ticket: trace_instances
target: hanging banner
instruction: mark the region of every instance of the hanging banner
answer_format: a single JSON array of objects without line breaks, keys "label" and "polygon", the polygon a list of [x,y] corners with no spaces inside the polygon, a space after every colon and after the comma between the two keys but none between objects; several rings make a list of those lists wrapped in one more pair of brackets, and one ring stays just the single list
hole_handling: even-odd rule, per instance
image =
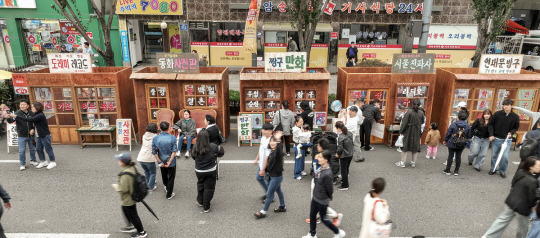
[{"label": "hanging banner", "polygon": [[244,41],[243,48],[244,51],[250,53],[257,53],[257,23],[261,6],[261,0],[251,0],[251,2],[247,16],[245,27]]},{"label": "hanging banner", "polygon": [[118,0],[116,7],[116,14],[125,14],[148,15],[183,15],[182,0]]},{"label": "hanging banner", "polygon": [[47,55],[50,73],[92,73],[92,63],[90,54],[86,53],[57,53],[53,54],[49,53]]},{"label": "hanging banner", "polygon": [[182,45],[179,27],[178,25],[169,24],[168,26],[168,30],[170,51],[172,53],[182,53]]},{"label": "hanging banner", "polygon": [[238,138],[238,145],[240,148],[241,141],[250,141],[250,145],[251,145],[252,135],[251,116],[249,115],[245,115],[243,116],[239,116],[237,120],[238,120],[237,124],[239,129]]},{"label": "hanging banner", "polygon": [[80,34],[76,29],[74,25],[70,22],[60,22],[60,24],[61,34],[70,35],[78,35]]},{"label": "hanging banner", "polygon": [[20,95],[28,95],[28,88],[26,76],[25,74],[12,74],[12,80],[14,88],[15,94]]},{"label": "hanging banner", "polygon": [[306,66],[307,52],[282,52],[280,53],[265,53],[265,72],[295,72],[297,73],[306,72]]},{"label": "hanging banner", "polygon": [[479,67],[479,74],[520,74],[521,68],[522,68],[523,56],[522,54],[482,54]]}]

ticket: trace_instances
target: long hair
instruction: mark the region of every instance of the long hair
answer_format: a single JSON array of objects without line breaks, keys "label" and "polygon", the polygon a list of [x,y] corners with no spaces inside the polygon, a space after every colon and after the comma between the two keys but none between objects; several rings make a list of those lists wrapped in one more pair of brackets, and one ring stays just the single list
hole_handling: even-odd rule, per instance
[{"label": "long hair", "polygon": [[336,128],[341,130],[344,135],[347,135],[348,131],[348,129],[347,129],[342,121],[338,121],[337,123],[336,121],[335,128]]},{"label": "long hair", "polygon": [[415,98],[412,103],[412,109],[416,112],[418,112],[421,104],[421,101],[417,98]]},{"label": "long hair", "polygon": [[204,129],[203,129],[198,133],[196,142],[194,146],[191,151],[192,156],[202,156],[209,152],[210,148],[209,136],[208,132]]},{"label": "long hair", "polygon": [[488,124],[489,123],[485,121],[484,115],[485,115],[489,114],[491,119],[492,113],[490,109],[485,109],[487,110],[484,110],[480,119],[479,120],[481,124],[482,126],[483,124],[483,126]]}]

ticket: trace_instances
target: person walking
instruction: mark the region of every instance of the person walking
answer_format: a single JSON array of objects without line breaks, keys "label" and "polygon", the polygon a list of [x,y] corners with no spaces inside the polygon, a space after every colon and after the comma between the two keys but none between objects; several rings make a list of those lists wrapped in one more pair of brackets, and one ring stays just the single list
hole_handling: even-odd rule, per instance
[{"label": "person walking", "polygon": [[471,127],[472,135],[473,135],[468,156],[469,165],[472,165],[476,157],[476,163],[474,163],[474,169],[479,172],[481,171],[481,167],[483,163],[490,145],[489,134],[488,129],[488,125],[491,118],[492,114],[491,110],[487,109],[483,111],[483,112],[481,117],[475,120]]},{"label": "person walking", "polygon": [[190,156],[190,152],[192,141],[195,137],[196,133],[196,125],[195,121],[191,116],[190,110],[186,109],[183,114],[183,118],[176,122],[172,127],[174,130],[178,130],[179,135],[178,140],[178,152],[175,156],[180,157],[184,138],[186,139],[186,143],[187,145],[186,149],[185,158],[187,158]]},{"label": "person walking", "polygon": [[156,173],[156,160],[152,152],[152,146],[153,138],[157,136],[158,129],[156,123],[152,123],[147,125],[145,134],[143,136],[141,149],[138,155],[137,160],[140,164],[144,171],[146,182],[150,191],[157,189],[157,186],[155,185]]},{"label": "person walking", "polygon": [[217,157],[222,157],[224,154],[224,149],[220,146],[210,143],[209,138],[209,133],[205,130],[201,130],[198,134],[195,145],[191,151],[192,158],[195,160],[195,169],[197,180],[197,189],[198,193],[197,198],[197,205],[203,208],[205,213],[209,212],[211,207],[210,203],[214,195],[217,175],[216,171],[217,167]]},{"label": "person walking", "polygon": [[397,162],[396,165],[403,168],[406,166],[407,152],[411,151],[412,155],[412,160],[410,163],[411,167],[415,167],[418,153],[420,147],[421,131],[421,125],[423,124],[424,116],[423,111],[419,109],[421,105],[421,101],[418,99],[414,99],[412,103],[412,107],[408,109],[403,118],[401,122],[400,131],[400,135],[403,135],[403,145],[401,155],[401,161]]},{"label": "person walking", "polygon": [[10,123],[16,122],[16,127],[18,139],[18,155],[19,153],[20,170],[22,171],[26,169],[26,145],[28,144],[30,156],[30,164],[37,166],[39,165],[36,160],[36,150],[35,146],[32,141],[34,134],[34,124],[20,119],[22,118],[34,117],[34,113],[28,110],[30,105],[30,101],[26,99],[22,99],[19,103],[19,109],[14,113],[19,119],[19,121],[10,116],[6,121]]},{"label": "person walking", "polygon": [[[55,156],[53,151],[51,141],[52,141],[51,132],[50,134],[47,118],[43,112],[44,108],[42,103],[38,102],[34,102],[31,107],[32,113],[35,115],[26,117],[15,114],[9,115],[17,121],[21,121],[21,124],[27,123],[31,123],[35,126],[35,130],[36,150],[38,155],[41,162],[36,166],[37,169],[45,167],[50,170],[56,166]],[[49,158],[48,162],[45,157],[44,148]]]},{"label": "person walking", "polygon": [[173,191],[174,187],[174,182],[176,175],[176,158],[175,156],[178,151],[177,148],[177,142],[175,137],[167,132],[169,129],[169,123],[164,121],[160,123],[161,133],[152,139],[152,153],[156,159],[159,164],[167,200],[168,199],[172,199],[175,195]]},{"label": "person walking", "polygon": [[263,168],[259,173],[260,176],[268,175],[268,188],[267,192],[264,206],[262,210],[254,214],[257,219],[265,218],[270,205],[274,198],[274,193],[277,193],[280,202],[280,206],[275,208],[274,211],[276,213],[282,212],[286,212],[286,209],[283,192],[282,191],[281,186],[283,179],[284,164],[283,155],[282,145],[280,140],[283,136],[283,132],[279,131],[275,131],[274,136],[270,140],[269,145],[271,152],[264,164]]},{"label": "person walking", "polygon": [[[281,139],[284,143],[286,151],[287,156],[289,157],[290,155],[290,143],[291,137],[290,139],[292,127],[293,126],[295,122],[294,113],[290,110],[289,109],[289,103],[286,99],[282,103],[283,109],[278,110],[274,115],[274,119],[272,123],[275,129],[282,129],[283,133],[283,138]],[[276,128],[281,124],[282,128]]]},{"label": "person walking", "polygon": [[264,123],[262,130],[262,135],[259,147],[258,153],[254,161],[254,165],[258,165],[257,175],[256,173],[256,179],[262,187],[264,191],[265,195],[261,196],[261,200],[265,203],[267,191],[268,191],[268,182],[265,177],[260,175],[263,170],[264,165],[267,159],[270,154],[271,150],[269,146],[270,139],[272,138],[273,129],[273,125],[270,123]]},{"label": "person walking", "polygon": [[386,200],[380,198],[380,196],[384,190],[386,183],[383,178],[377,178],[372,181],[371,191],[364,197],[363,203],[364,203],[363,209],[362,224],[359,238],[368,238],[370,237],[368,233],[372,228],[373,223],[370,221],[374,221],[379,224],[384,224],[389,221],[390,217],[389,207]]},{"label": "person walking", "polygon": [[222,144],[223,142],[221,139],[220,135],[221,133],[219,128],[217,127],[215,118],[211,115],[207,115],[206,114],[204,124],[205,122],[207,133],[208,131],[210,143],[212,143],[218,145],[218,146]]},{"label": "person walking", "polygon": [[358,53],[358,49],[355,45],[355,42],[350,42],[350,47],[347,48],[347,55],[346,55],[348,59],[353,58],[354,58],[355,65],[358,61],[358,56],[357,58]]},{"label": "person walking", "polygon": [[3,207],[1,203],[0,206],[0,238],[6,238],[6,236],[4,232],[4,229],[1,223],[1,219],[4,209],[10,209],[11,207],[11,201],[10,203],[11,198],[7,192],[6,192],[2,186],[1,184],[0,186],[0,198],[1,198],[3,202]]},{"label": "person walking", "polygon": [[367,105],[363,105],[361,109],[364,118],[360,132],[360,137],[361,145],[364,147],[365,151],[369,151],[375,149],[370,146],[370,139],[372,127],[373,123],[379,121],[381,117],[380,112],[379,105],[380,101],[377,99],[375,99]]},{"label": "person walking", "polygon": [[518,115],[512,111],[513,101],[510,99],[505,99],[502,104],[503,104],[503,110],[498,111],[494,113],[488,125],[489,140],[492,142],[492,148],[491,167],[488,175],[493,175],[495,170],[495,166],[498,156],[501,151],[502,144],[506,142],[507,144],[506,148],[503,153],[499,166],[499,173],[502,178],[506,178],[506,172],[508,165],[508,157],[509,157],[512,140],[510,139],[506,141],[507,137],[512,137],[516,133],[519,128],[520,120]]},{"label": "person walking", "polygon": [[434,122],[430,124],[430,130],[427,135],[426,138],[425,142],[428,148],[427,149],[426,159],[430,159],[430,155],[432,159],[435,159],[437,154],[437,148],[439,143],[441,139],[441,137],[440,133],[438,129],[438,124]]},{"label": "person walking", "polygon": [[[540,138],[540,119],[536,121],[534,129],[533,129],[525,133],[524,136],[525,137],[528,139]],[[530,156],[535,156],[539,158],[540,158],[540,143],[538,143],[536,149],[536,150],[531,152]]]},{"label": "person walking", "polygon": [[121,229],[121,232],[128,233],[134,233],[130,236],[133,238],[146,237],[148,233],[145,231],[139,216],[138,215],[136,206],[136,202],[132,199],[132,195],[134,191],[134,175],[136,174],[135,163],[133,162],[129,153],[123,153],[118,155],[115,155],[115,157],[118,161],[118,165],[122,167],[122,171],[119,176],[118,184],[112,184],[112,186],[120,195],[122,210],[126,219],[128,224],[132,224],[126,227]]},{"label": "person walking", "polygon": [[540,237],[540,206],[537,205],[534,210],[534,211],[531,215],[531,221],[532,219],[531,225],[527,238],[536,238]]},{"label": "person walking", "polygon": [[529,228],[529,217],[533,208],[536,204],[538,200],[537,191],[539,183],[534,174],[540,173],[540,160],[534,157],[529,157],[523,163],[520,170],[517,171],[511,183],[512,186],[510,192],[505,201],[505,206],[503,211],[483,236],[481,238],[499,238],[515,216],[517,219],[517,225],[516,238],[525,238]]},{"label": "person walking", "polygon": [[355,103],[347,108],[345,119],[348,121],[348,117],[350,117],[349,112],[350,108],[355,107],[357,110],[356,114],[357,116],[357,129],[353,131],[348,127],[348,131],[352,133],[354,138],[353,142],[354,144],[354,153],[353,157],[355,162],[364,162],[365,160],[362,155],[362,144],[360,140],[361,134],[361,129],[364,119],[363,113],[361,109],[363,107],[365,100],[365,99],[361,97],[356,99]]},{"label": "person walking", "polygon": [[445,136],[443,144],[448,147],[448,153],[447,164],[445,170],[443,171],[446,175],[450,175],[450,169],[454,161],[455,165],[454,175],[458,176],[461,163],[461,155],[467,144],[467,140],[471,138],[470,133],[470,127],[466,120],[467,120],[467,116],[465,112],[461,111],[458,114],[458,120],[450,125]]},{"label": "person walking", "polygon": [[314,114],[308,102],[304,100],[300,102],[300,109],[301,113],[300,115],[302,118],[305,124],[309,125],[310,128],[313,128],[313,122]]},{"label": "person walking", "polygon": [[340,238],[345,237],[346,233],[334,225],[327,217],[327,207],[329,206],[329,202],[333,199],[333,184],[332,186],[333,174],[329,165],[329,161],[332,153],[325,150],[315,156],[321,167],[315,172],[314,179],[313,197],[311,202],[310,211],[310,232],[302,238],[311,238],[316,237],[316,228],[317,224],[316,219],[318,213],[322,221],[334,234],[334,238]]},{"label": "person walking", "polygon": [[[335,125],[336,130],[338,135],[337,142],[337,146],[336,157],[340,159],[340,167],[341,171],[342,183],[338,189],[344,191],[349,189],[349,169],[353,156],[354,147],[353,140],[353,134],[349,132],[347,126],[346,128],[342,121],[338,121]],[[356,118],[355,116],[351,118]]]}]

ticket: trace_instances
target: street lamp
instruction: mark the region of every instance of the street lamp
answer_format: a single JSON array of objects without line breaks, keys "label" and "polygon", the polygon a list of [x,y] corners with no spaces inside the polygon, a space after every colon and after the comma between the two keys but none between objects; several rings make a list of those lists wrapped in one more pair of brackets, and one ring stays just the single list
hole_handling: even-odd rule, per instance
[{"label": "street lamp", "polygon": [[164,21],[163,20],[160,26],[161,26],[161,30],[162,28],[163,30],[167,28],[167,23]]}]

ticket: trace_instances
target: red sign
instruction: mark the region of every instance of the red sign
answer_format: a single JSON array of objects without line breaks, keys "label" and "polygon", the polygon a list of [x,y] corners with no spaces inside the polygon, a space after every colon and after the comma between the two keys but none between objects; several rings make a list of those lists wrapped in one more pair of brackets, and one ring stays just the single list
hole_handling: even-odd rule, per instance
[{"label": "red sign", "polygon": [[362,58],[376,58],[376,53],[363,53],[362,56]]},{"label": "red sign", "polygon": [[451,55],[445,54],[435,54],[435,59],[450,59],[451,57]]},{"label": "red sign", "polygon": [[57,38],[55,37],[53,37],[52,41],[53,45],[57,45],[58,41],[57,43]]},{"label": "red sign", "polygon": [[86,33],[89,38],[92,39],[93,39],[93,33],[92,32],[88,32]]},{"label": "red sign", "polygon": [[191,42],[191,45],[194,46],[207,46],[210,44],[207,42]]},{"label": "red sign", "polygon": [[265,47],[283,47],[283,48],[287,47],[287,44],[285,43],[265,43]]},{"label": "red sign", "polygon": [[331,39],[337,39],[338,36],[338,32],[332,32],[331,35]]},{"label": "red sign", "polygon": [[226,51],[226,55],[229,56],[239,56],[239,51]]},{"label": "red sign", "polygon": [[28,95],[28,89],[26,75],[24,74],[12,74],[12,79],[15,92],[18,95]]},{"label": "red sign", "polygon": [[36,38],[32,35],[30,34],[27,39],[28,39],[28,42],[32,44],[36,43]]},{"label": "red sign", "polygon": [[324,13],[330,15],[332,15],[332,11],[333,13],[335,6],[336,8],[336,4],[331,1],[329,1],[327,6],[324,10]]},{"label": "red sign", "polygon": [[9,44],[10,43],[10,39],[8,35],[6,34],[4,38],[5,42]]},{"label": "red sign", "polygon": [[80,34],[76,29],[71,22],[60,22],[60,24],[61,34],[70,35],[78,35]]}]

